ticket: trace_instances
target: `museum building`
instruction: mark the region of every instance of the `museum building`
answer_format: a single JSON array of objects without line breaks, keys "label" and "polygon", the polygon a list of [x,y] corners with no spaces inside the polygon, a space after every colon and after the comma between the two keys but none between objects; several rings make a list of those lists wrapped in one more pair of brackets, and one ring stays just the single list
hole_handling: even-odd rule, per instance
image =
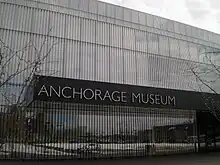
[{"label": "museum building", "polygon": [[[216,108],[210,100],[219,101],[219,96],[203,85],[191,71],[196,65],[199,70],[209,67],[209,61],[204,57],[208,54],[210,59],[214,61],[216,66],[220,65],[220,57],[218,53],[220,49],[220,35],[189,25],[131,9],[95,0],[0,0],[0,38],[8,45],[17,50],[23,48],[30,40],[34,45],[36,49],[29,49],[23,56],[28,60],[32,60],[36,57],[35,50],[40,50],[40,56],[48,52],[51,54],[44,61],[28,86],[24,98],[29,106],[30,112],[36,114],[31,120],[32,124],[32,132],[29,136],[29,141],[33,141],[41,147],[57,150],[60,152],[56,157],[61,155],[86,158],[85,151],[77,153],[82,150],[79,146],[83,144],[97,146],[93,149],[100,152],[91,151],[93,157],[142,156],[152,154],[167,154],[209,151],[220,149],[218,140],[220,129]],[[18,75],[5,85],[5,90],[9,93],[20,93],[29,71]],[[211,85],[216,92],[220,92],[220,81],[216,80]],[[8,69],[9,73],[16,69],[17,63],[16,58]],[[209,80],[215,79],[215,74],[210,73],[203,78]],[[5,99],[1,96],[1,105],[5,104]],[[59,143],[59,147],[52,146]],[[71,147],[74,143],[77,147]]]}]

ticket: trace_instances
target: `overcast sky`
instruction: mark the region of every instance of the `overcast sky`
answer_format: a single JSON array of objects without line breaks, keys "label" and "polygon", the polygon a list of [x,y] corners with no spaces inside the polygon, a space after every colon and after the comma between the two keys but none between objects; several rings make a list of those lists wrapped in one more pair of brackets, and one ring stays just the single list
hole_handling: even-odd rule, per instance
[{"label": "overcast sky", "polygon": [[181,22],[188,24],[220,34],[220,0],[101,0],[106,2],[124,6],[130,8],[148,13],[160,16]]}]

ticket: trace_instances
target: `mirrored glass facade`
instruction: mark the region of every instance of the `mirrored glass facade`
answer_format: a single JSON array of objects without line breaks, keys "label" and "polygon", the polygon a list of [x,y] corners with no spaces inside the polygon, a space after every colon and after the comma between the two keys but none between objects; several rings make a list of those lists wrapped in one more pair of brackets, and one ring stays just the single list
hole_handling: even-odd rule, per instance
[{"label": "mirrored glass facade", "polygon": [[[206,87],[199,83],[194,75],[188,69],[195,65],[199,71],[210,66],[204,55],[208,54],[218,67],[220,63],[220,54],[215,52],[220,52],[220,35],[181,23],[145,13],[93,0],[56,0],[52,1],[46,0],[26,0],[12,1],[0,0],[0,38],[2,42],[0,46],[1,51],[6,54],[10,54],[5,44],[14,52],[22,53],[23,59],[19,65],[19,69],[25,68],[25,60],[32,61],[49,53],[37,72],[41,75],[106,82],[160,88],[166,88],[191,91],[198,91],[211,92]],[[25,140],[36,144],[31,150],[36,150],[33,157],[43,152],[55,158],[64,157],[84,157],[91,156],[85,150],[94,150],[92,157],[103,156],[131,156],[188,152],[197,152],[198,146],[197,140],[196,111],[168,109],[131,108],[100,105],[72,105],[66,108],[61,108],[55,105],[49,107],[33,108],[31,113],[35,113],[31,127],[32,131]],[[20,73],[5,84],[0,89],[3,94],[0,98],[2,117],[6,111],[5,105],[9,104],[6,97],[10,99],[10,104],[15,103],[21,93],[26,80],[32,69]],[[11,138],[0,147],[0,155],[11,151],[8,146],[9,141],[14,145],[13,150],[17,150],[22,147],[27,150],[23,144],[19,144],[19,139]],[[15,55],[5,71],[6,75],[14,74],[17,70],[19,58]],[[203,79],[208,79],[215,90],[219,92],[219,80],[212,81],[217,76],[213,73],[203,75]],[[21,51],[30,42],[33,46]],[[0,136],[4,137],[4,126]],[[42,108],[46,112],[41,112]]]}]

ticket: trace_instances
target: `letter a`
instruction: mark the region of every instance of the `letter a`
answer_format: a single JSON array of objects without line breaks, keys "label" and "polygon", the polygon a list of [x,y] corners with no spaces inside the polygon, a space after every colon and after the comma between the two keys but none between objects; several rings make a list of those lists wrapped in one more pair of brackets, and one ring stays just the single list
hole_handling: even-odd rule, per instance
[{"label": "letter a", "polygon": [[46,85],[43,85],[40,90],[38,94],[38,96],[42,94],[40,93],[46,93],[47,97],[49,97],[48,91],[47,90],[45,86]]}]

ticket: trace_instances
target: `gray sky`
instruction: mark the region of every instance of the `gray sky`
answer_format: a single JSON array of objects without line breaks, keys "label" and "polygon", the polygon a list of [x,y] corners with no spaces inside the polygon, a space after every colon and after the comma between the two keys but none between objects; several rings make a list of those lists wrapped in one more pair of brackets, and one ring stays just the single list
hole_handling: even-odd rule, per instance
[{"label": "gray sky", "polygon": [[119,5],[134,9],[166,18],[174,20],[188,24],[220,34],[220,0],[100,0],[102,1]]}]

